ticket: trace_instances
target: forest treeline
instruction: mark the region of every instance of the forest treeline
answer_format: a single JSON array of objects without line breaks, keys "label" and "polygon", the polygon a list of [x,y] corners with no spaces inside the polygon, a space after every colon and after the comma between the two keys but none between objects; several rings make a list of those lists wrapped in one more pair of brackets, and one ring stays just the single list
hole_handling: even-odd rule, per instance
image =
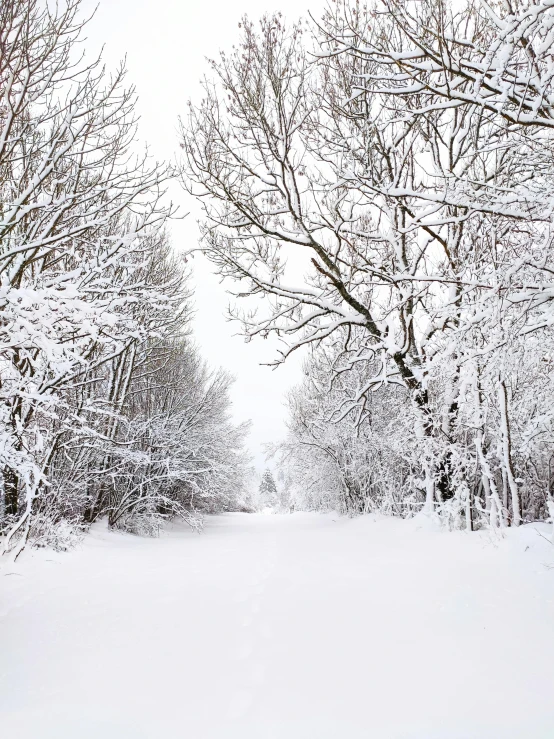
[{"label": "forest treeline", "polygon": [[366,5],[352,0],[331,2],[323,17],[288,25],[279,13],[256,24],[244,18],[237,45],[211,62],[201,101],[191,105],[181,124],[185,155],[183,183],[204,204],[203,249],[222,275],[235,283],[238,297],[256,297],[236,314],[248,339],[276,335],[283,344],[279,363],[301,348],[308,352],[303,383],[289,395],[289,439],[278,449],[287,483],[298,506],[311,509],[334,508],[350,512],[377,510],[404,516],[423,510],[436,512],[453,527],[513,526],[553,514],[553,416],[554,4],[549,0],[469,0],[463,3],[434,0],[377,0]]},{"label": "forest treeline", "polygon": [[336,0],[322,15],[288,25],[280,14],[240,22],[236,45],[209,63],[201,100],[190,103],[180,123],[181,164],[167,167],[136,151],[136,97],[122,66],[112,74],[80,54],[84,21],[78,0],[53,5],[37,0],[13,0],[0,4],[0,528],[4,548],[17,554],[29,539],[62,546],[100,516],[129,531],[153,532],[164,518],[179,515],[197,527],[201,512],[241,508],[250,472],[243,446],[247,427],[232,423],[229,398],[230,376],[205,366],[191,335],[192,299],[182,246],[174,250],[167,233],[173,211],[165,192],[170,179],[179,178],[186,191],[199,199],[204,212],[200,243],[183,246],[201,249],[240,299],[231,317],[241,322],[246,340],[275,335],[283,348],[276,365],[298,350],[304,353],[304,380],[288,395],[289,434],[273,452],[280,462],[279,505],[310,510],[379,511],[402,516],[433,511],[452,527],[501,527],[554,516],[553,423],[554,4],[549,0],[447,2],[443,0]]},{"label": "forest treeline", "polygon": [[17,554],[28,539],[58,546],[69,545],[79,530],[103,516],[111,525],[142,532],[154,531],[162,517],[181,515],[194,526],[199,525],[199,512],[235,507],[243,488],[248,464],[243,447],[246,426],[236,426],[230,418],[229,375],[207,369],[191,337],[191,298],[184,261],[175,255],[166,233],[172,210],[163,194],[174,171],[136,151],[136,96],[122,68],[109,75],[99,59],[90,63],[81,51],[85,23],[78,0],[55,4],[34,0],[9,0],[0,4],[0,459],[1,481],[0,529],[4,549]]}]

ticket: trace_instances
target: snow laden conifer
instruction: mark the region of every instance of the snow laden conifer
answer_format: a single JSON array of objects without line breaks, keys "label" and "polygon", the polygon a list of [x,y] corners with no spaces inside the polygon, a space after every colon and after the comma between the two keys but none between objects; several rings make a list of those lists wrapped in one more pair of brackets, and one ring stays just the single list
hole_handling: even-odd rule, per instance
[{"label": "snow laden conifer", "polygon": [[259,504],[261,508],[276,509],[278,508],[280,503],[276,484],[270,469],[265,468],[259,487]]}]

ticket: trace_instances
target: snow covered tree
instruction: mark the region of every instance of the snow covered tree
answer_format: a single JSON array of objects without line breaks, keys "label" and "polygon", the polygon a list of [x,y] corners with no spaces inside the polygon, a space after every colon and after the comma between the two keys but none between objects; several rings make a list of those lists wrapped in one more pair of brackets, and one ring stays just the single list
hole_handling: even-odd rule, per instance
[{"label": "snow covered tree", "polygon": [[[525,110],[541,107],[539,89],[549,92],[548,7],[530,3],[504,21],[496,10],[479,11],[471,2],[456,14],[443,2],[403,3],[391,1],[366,8],[357,3],[342,2],[332,5],[315,31],[315,53],[305,45],[305,23],[287,29],[279,15],[264,18],[258,31],[246,20],[240,46],[211,64],[215,79],[205,82],[205,97],[198,107],[191,106],[183,130],[185,186],[201,199],[206,213],[202,248],[224,277],[236,281],[238,297],[265,296],[265,310],[237,312],[247,339],[274,333],[287,344],[279,362],[302,346],[331,347],[326,386],[318,398],[328,423],[353,423],[349,433],[356,436],[376,407],[385,412],[377,394],[390,399],[408,424],[400,423],[393,434],[395,450],[406,449],[406,492],[429,510],[440,509],[448,520],[472,527],[474,515],[497,525],[522,521],[522,484],[516,430],[534,424],[540,439],[551,438],[551,412],[530,408],[531,394],[518,404],[516,356],[525,364],[529,385],[543,381],[525,358],[527,337],[536,332],[543,347],[550,347],[552,246],[550,208],[554,170],[546,111],[527,120]],[[527,30],[531,28],[541,72],[531,71]],[[517,99],[511,100],[508,81],[514,82]],[[342,477],[351,463],[339,463]],[[533,102],[524,97],[528,83]],[[340,393],[331,390],[339,377]],[[544,468],[542,451],[537,466]]]},{"label": "snow covered tree", "polygon": [[272,474],[270,470],[266,468],[262,476],[259,488],[259,501],[261,506],[265,508],[271,508],[276,509],[279,505],[279,500],[277,487]]},{"label": "snow covered tree", "polygon": [[[159,513],[190,508],[195,491],[231,505],[232,481],[244,466],[240,446],[244,434],[227,419],[229,380],[223,374],[210,376],[185,338],[190,326],[189,293],[182,261],[173,257],[165,228],[173,207],[162,200],[171,169],[136,151],[136,97],[132,87],[126,87],[123,67],[110,76],[98,60],[87,64],[76,52],[85,24],[79,14],[80,0],[53,5],[34,0],[15,0],[0,6],[0,307],[2,312],[0,359],[0,469],[2,473],[1,531],[8,532],[3,546],[10,548],[18,537],[22,546],[38,521],[68,519],[82,524],[107,513],[112,523],[136,509]],[[176,383],[190,393],[189,406],[176,399]],[[188,491],[174,496],[170,482],[178,479]],[[147,385],[143,379],[163,385],[164,393]],[[156,439],[154,446],[144,445],[148,435]],[[184,462],[185,448],[195,460]]]}]

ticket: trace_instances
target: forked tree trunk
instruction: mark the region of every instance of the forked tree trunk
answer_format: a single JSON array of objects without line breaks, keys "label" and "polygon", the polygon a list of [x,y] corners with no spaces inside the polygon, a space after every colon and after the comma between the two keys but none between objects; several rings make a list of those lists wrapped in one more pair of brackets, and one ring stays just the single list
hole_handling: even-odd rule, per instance
[{"label": "forked tree trunk", "polygon": [[481,417],[481,407],[482,403],[481,390],[479,383],[479,371],[476,367],[475,406],[478,427],[476,431],[475,442],[477,457],[481,471],[481,480],[485,494],[486,509],[489,516],[489,524],[492,529],[506,525],[506,509],[502,505],[494,477],[487,458],[484,447],[484,442],[483,421]]},{"label": "forked tree trunk", "polygon": [[504,468],[509,491],[511,496],[512,518],[512,526],[519,526],[521,522],[521,507],[519,491],[515,478],[512,461],[511,434],[508,410],[508,401],[506,385],[503,380],[499,380],[498,391],[501,424],[502,444],[502,452]]}]

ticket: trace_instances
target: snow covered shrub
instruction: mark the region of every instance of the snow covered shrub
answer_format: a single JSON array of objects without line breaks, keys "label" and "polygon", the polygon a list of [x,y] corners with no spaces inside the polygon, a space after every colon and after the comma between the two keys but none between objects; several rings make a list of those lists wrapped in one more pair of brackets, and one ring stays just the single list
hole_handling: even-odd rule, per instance
[{"label": "snow covered shrub", "polygon": [[114,528],[121,531],[135,535],[155,538],[159,537],[162,520],[160,516],[153,513],[137,513],[127,515],[121,518],[115,523]]},{"label": "snow covered shrub", "polygon": [[48,548],[58,551],[67,551],[73,548],[81,542],[89,527],[79,519],[69,520],[64,518],[60,519],[53,519],[45,514],[32,516],[28,538],[29,544],[36,548]]}]

